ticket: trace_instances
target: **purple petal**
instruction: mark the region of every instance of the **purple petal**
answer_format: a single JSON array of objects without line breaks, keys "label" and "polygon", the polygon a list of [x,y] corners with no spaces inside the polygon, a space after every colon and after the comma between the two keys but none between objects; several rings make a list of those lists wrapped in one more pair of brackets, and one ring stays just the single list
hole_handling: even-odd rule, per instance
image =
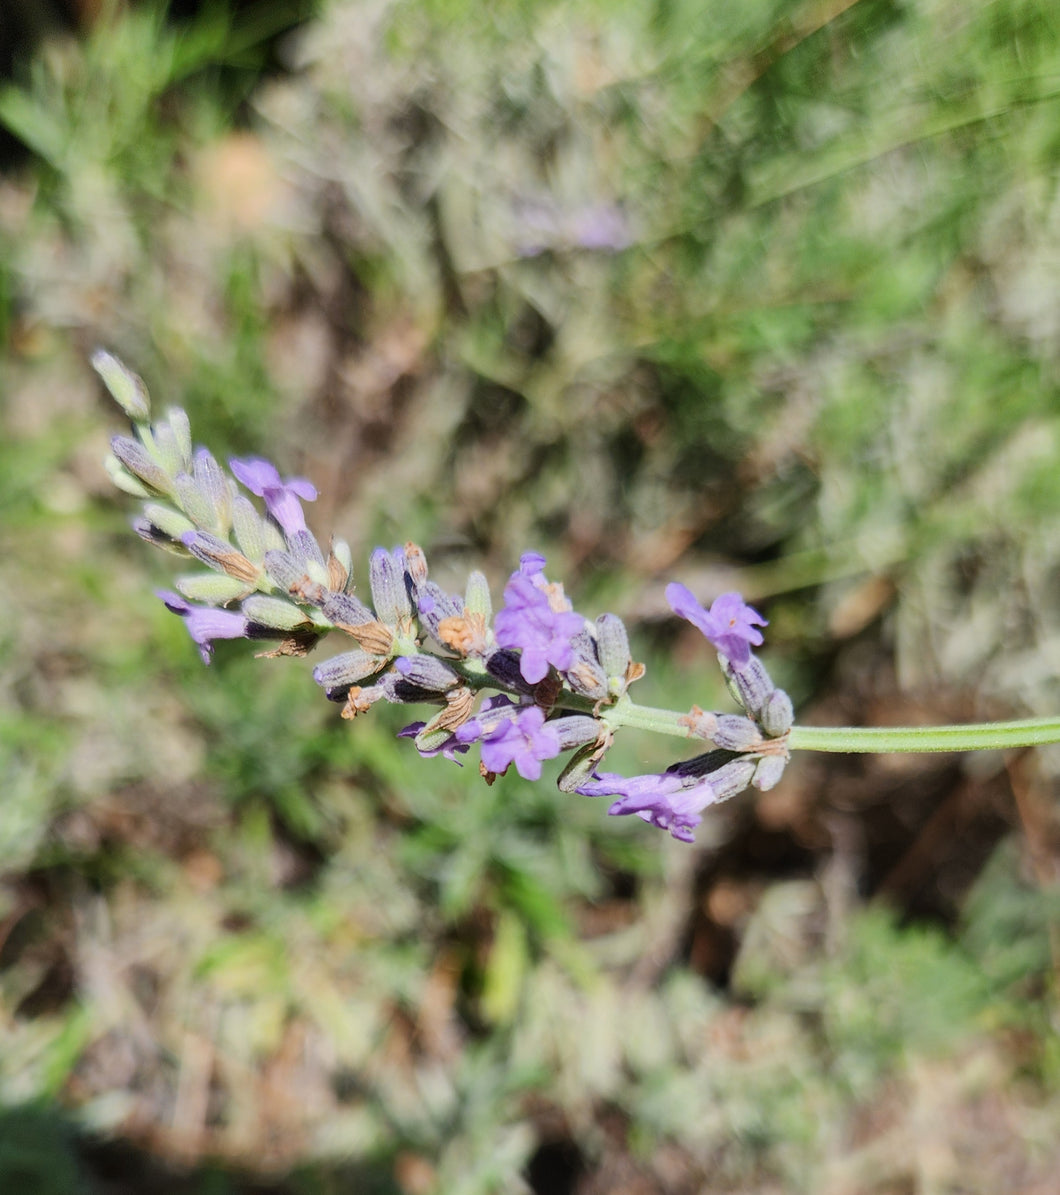
[{"label": "purple petal", "polygon": [[193,640],[199,647],[203,662],[209,664],[212,653],[214,639],[246,638],[249,622],[240,612],[191,605],[178,595],[169,591],[157,591],[157,595],[164,603],[168,609],[182,617],[186,627]]},{"label": "purple petal", "polygon": [[306,530],[305,518],[299,499],[311,501],[317,497],[316,488],[305,478],[291,478],[284,482],[274,464],[261,458],[251,458],[246,460],[231,459],[229,464],[235,477],[251,492],[263,498],[269,513],[280,526],[289,540],[297,533]]},{"label": "purple petal", "polygon": [[231,459],[228,464],[236,478],[252,493],[262,496],[266,488],[282,486],[282,481],[277,468],[270,462],[261,458],[252,458],[245,460]]}]

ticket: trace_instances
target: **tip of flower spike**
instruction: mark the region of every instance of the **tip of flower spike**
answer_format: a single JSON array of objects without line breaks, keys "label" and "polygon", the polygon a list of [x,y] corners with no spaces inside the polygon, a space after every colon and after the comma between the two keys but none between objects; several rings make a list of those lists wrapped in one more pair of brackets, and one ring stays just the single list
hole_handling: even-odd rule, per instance
[{"label": "tip of flower spike", "polygon": [[129,369],[117,358],[105,350],[97,349],[90,358],[90,363],[103,382],[110,394],[135,423],[147,423],[150,417],[150,403],[146,387],[141,378]]}]

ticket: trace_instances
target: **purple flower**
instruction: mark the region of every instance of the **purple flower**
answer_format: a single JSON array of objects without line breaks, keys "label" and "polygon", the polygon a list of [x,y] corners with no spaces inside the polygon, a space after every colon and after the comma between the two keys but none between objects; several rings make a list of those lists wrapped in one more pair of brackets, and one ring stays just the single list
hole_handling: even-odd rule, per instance
[{"label": "purple flower", "polygon": [[251,492],[263,498],[269,513],[280,526],[289,539],[298,533],[307,531],[300,500],[313,501],[318,496],[315,487],[305,478],[293,478],[283,481],[276,467],[269,461],[259,458],[253,458],[243,461],[234,459],[229,461],[233,474]]},{"label": "purple flower", "polygon": [[529,706],[487,728],[476,718],[457,729],[456,736],[459,741],[468,743],[481,739],[482,763],[488,771],[501,774],[514,762],[519,775],[535,782],[542,774],[541,761],[557,757],[561,751],[560,735],[554,727],[546,723],[544,711],[536,706]]},{"label": "purple flower", "polygon": [[213,648],[212,640],[247,637],[248,619],[239,612],[191,605],[178,595],[170,591],[157,591],[156,595],[161,599],[169,610],[181,616],[190,635],[199,648],[204,663],[209,664]]},{"label": "purple flower", "polygon": [[[463,767],[462,762],[456,758],[457,753],[466,753],[469,749],[469,744],[458,741],[455,736],[451,735],[433,748],[422,748],[417,745],[417,749],[422,757],[431,758],[441,755]],[[422,721],[417,721],[406,726],[397,733],[397,737],[405,737],[414,739],[425,728],[426,723]]]},{"label": "purple flower", "polygon": [[555,597],[543,577],[544,559],[536,554],[527,554],[522,558],[520,570],[512,574],[504,593],[505,605],[497,614],[495,622],[495,640],[501,648],[520,649],[519,671],[528,683],[535,684],[547,676],[550,664],[562,672],[572,666],[574,656],[572,638],[584,629],[584,619],[567,608],[555,609],[554,605],[566,605]]},{"label": "purple flower", "polygon": [[713,603],[709,610],[705,610],[686,587],[678,583],[671,583],[666,588],[666,598],[676,614],[692,623],[702,632],[720,654],[726,657],[734,669],[742,671],[751,661],[750,645],[761,645],[764,637],[756,627],[768,624],[756,610],[745,604],[740,594],[733,592],[720,595]]},{"label": "purple flower", "polygon": [[634,814],[653,825],[669,831],[674,838],[689,843],[694,841],[693,830],[701,821],[701,811],[718,799],[708,775],[694,779],[671,773],[641,775],[628,779],[615,774],[603,773],[574,790],[580,794],[590,796],[612,795],[620,797],[607,810],[610,816]]}]

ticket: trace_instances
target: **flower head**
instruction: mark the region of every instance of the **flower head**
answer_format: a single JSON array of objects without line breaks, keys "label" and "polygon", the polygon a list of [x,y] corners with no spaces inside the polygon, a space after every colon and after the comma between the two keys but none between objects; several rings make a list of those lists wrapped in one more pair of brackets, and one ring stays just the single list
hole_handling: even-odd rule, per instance
[{"label": "flower head", "polygon": [[574,655],[572,638],[584,629],[584,619],[570,609],[565,601],[558,600],[543,578],[544,559],[536,554],[525,554],[518,571],[512,574],[504,592],[505,605],[497,614],[495,622],[495,640],[500,647],[520,650],[520,672],[525,681],[533,685],[546,677],[550,664],[562,672],[572,666]]},{"label": "flower head", "polygon": [[733,592],[720,595],[707,611],[699,604],[689,589],[678,583],[670,583],[666,589],[666,598],[674,612],[697,627],[720,654],[727,659],[734,669],[739,670],[747,666],[751,659],[750,645],[762,645],[763,637],[757,626],[764,626],[768,623],[756,610],[744,603],[740,594]]},{"label": "flower head", "polygon": [[539,780],[542,772],[541,761],[557,757],[561,749],[560,734],[554,727],[546,723],[544,711],[536,706],[528,706],[511,716],[505,717],[490,726],[484,726],[477,718],[456,729],[457,741],[468,743],[481,739],[482,764],[489,771],[500,775],[514,762],[517,771],[525,780]]},{"label": "flower head", "polygon": [[170,591],[157,591],[157,595],[170,611],[181,616],[190,635],[199,648],[204,663],[209,664],[213,648],[213,640],[247,637],[249,622],[242,613],[209,607],[192,606],[177,594]]},{"label": "flower head", "polygon": [[306,524],[300,500],[313,501],[317,496],[316,488],[305,478],[290,478],[283,482],[276,467],[269,461],[259,458],[252,458],[245,460],[229,460],[233,474],[251,492],[263,498],[269,513],[280,526],[289,539],[306,530]]}]

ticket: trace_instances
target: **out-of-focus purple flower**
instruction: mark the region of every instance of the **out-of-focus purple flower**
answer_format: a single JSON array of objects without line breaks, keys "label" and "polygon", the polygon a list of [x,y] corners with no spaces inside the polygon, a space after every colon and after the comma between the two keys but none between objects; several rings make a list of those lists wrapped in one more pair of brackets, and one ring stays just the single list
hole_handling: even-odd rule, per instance
[{"label": "out-of-focus purple flower", "polygon": [[251,492],[263,498],[269,513],[276,521],[289,539],[306,530],[306,524],[300,500],[313,501],[317,496],[316,488],[305,478],[289,478],[284,482],[275,466],[269,461],[259,458],[251,458],[246,460],[230,459],[229,464],[235,477]]},{"label": "out-of-focus purple flower", "polygon": [[214,639],[247,638],[248,620],[242,613],[209,607],[192,606],[176,593],[160,590],[155,592],[169,610],[181,616],[190,635],[199,648],[204,663],[210,664]]},{"label": "out-of-focus purple flower", "polygon": [[750,645],[762,645],[763,637],[757,626],[764,626],[768,623],[756,610],[745,604],[740,594],[733,592],[720,595],[713,603],[708,611],[701,606],[687,587],[675,582],[666,586],[666,598],[676,614],[692,623],[703,633],[719,653],[727,658],[735,670],[739,670],[747,666],[751,659]]},{"label": "out-of-focus purple flower", "polygon": [[571,215],[570,228],[573,241],[578,247],[589,250],[619,251],[628,248],[633,241],[628,219],[620,206],[610,203],[595,203],[579,209]]},{"label": "out-of-focus purple flower", "polygon": [[[417,749],[423,758],[431,758],[441,755],[463,767],[462,762],[456,758],[457,753],[465,753],[469,750],[470,744],[458,741],[455,735],[451,735],[434,748],[423,748],[417,745]],[[397,737],[405,737],[414,739],[427,725],[424,721],[417,721],[406,726],[399,731]]]},{"label": "out-of-focus purple flower", "polygon": [[535,782],[542,774],[541,761],[557,757],[561,749],[560,735],[554,727],[546,723],[544,711],[536,706],[530,706],[485,728],[477,718],[456,729],[457,740],[466,743],[481,740],[482,763],[488,771],[501,774],[514,762],[519,775]]},{"label": "out-of-focus purple flower", "polygon": [[562,671],[571,667],[574,654],[571,640],[585,627],[583,618],[572,611],[554,609],[548,588],[542,574],[544,559],[534,554],[527,554],[522,558],[520,570],[512,574],[504,592],[505,604],[495,618],[495,641],[501,647],[521,650],[520,671],[527,683],[536,684],[546,676],[551,665]]},{"label": "out-of-focus purple flower", "polygon": [[604,772],[574,790],[580,794],[590,796],[610,795],[619,797],[607,811],[612,816],[634,814],[661,829],[668,830],[675,839],[690,843],[694,841],[693,830],[701,821],[702,810],[716,801],[717,797],[708,775],[693,780],[674,773],[650,774],[627,778]]},{"label": "out-of-focus purple flower", "polygon": [[634,242],[629,221],[620,205],[604,201],[569,207],[562,206],[550,195],[522,197],[513,203],[513,213],[518,225],[514,238],[516,252],[522,257],[534,257],[548,250],[567,250],[578,248],[593,251],[618,251],[628,248]]}]

